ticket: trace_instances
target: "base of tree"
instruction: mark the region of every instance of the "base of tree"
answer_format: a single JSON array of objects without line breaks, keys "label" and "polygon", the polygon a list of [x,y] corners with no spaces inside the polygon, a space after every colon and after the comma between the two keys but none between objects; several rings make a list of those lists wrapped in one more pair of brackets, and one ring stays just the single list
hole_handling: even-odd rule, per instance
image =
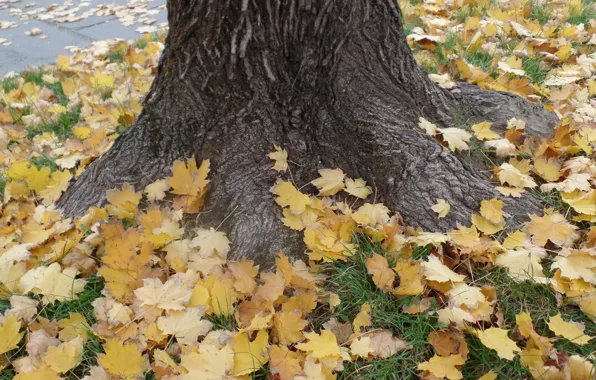
[{"label": "base of tree", "polygon": [[[267,156],[276,143],[289,151],[293,179],[299,186],[315,179],[320,168],[341,168],[352,178],[363,178],[375,190],[375,200],[400,213],[406,224],[432,231],[447,231],[458,224],[469,225],[471,213],[477,213],[482,200],[500,196],[488,175],[448,150],[417,126],[419,117],[424,117],[440,127],[456,127],[455,117],[465,113],[467,125],[490,120],[497,131],[503,131],[508,120],[514,117],[525,120],[527,133],[536,136],[549,136],[557,122],[556,117],[539,106],[512,94],[486,91],[464,82],[449,91],[433,83],[415,62],[403,35],[399,10],[393,0],[356,0],[346,7],[344,2],[308,2],[308,9],[274,12],[257,1],[253,8],[237,9],[225,2],[198,2],[195,9],[186,9],[177,1],[169,1],[170,32],[159,70],[142,113],[134,126],[117,139],[110,151],[93,163],[70,187],[58,203],[68,216],[81,215],[89,206],[105,203],[105,191],[128,183],[140,190],[157,179],[169,176],[173,162],[191,157],[211,160],[210,186],[204,207],[195,219],[198,226],[217,226],[230,235],[233,245],[232,258],[249,257],[266,266],[271,265],[274,254],[281,250],[298,258],[305,250],[299,234],[283,226],[279,218],[281,211],[274,201],[270,189],[277,177]],[[522,220],[530,213],[540,213],[541,205],[527,196],[520,198],[504,198],[504,210],[516,220]],[[324,33],[306,35],[294,42],[292,33],[298,33],[302,21],[315,28],[318,14],[326,20]],[[452,212],[441,220],[430,208],[438,199],[449,201]],[[276,18],[287,20],[291,17],[298,18],[296,24],[290,23],[286,31],[275,29]],[[238,50],[231,48],[227,38],[219,42],[217,33],[235,35]],[[330,25],[342,17],[350,23]],[[252,40],[247,48],[242,38]]]}]

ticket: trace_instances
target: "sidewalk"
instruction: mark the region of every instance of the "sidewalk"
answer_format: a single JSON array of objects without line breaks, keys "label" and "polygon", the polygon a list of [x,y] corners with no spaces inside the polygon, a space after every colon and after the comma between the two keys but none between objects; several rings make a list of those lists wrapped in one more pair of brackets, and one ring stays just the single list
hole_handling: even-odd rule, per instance
[{"label": "sidewalk", "polygon": [[82,48],[90,46],[92,42],[115,38],[128,39],[138,38],[143,32],[150,32],[167,25],[167,11],[165,7],[166,0],[94,0],[82,1],[38,0],[34,2],[18,0],[0,0],[0,77],[11,71],[21,71],[29,66],[37,66],[53,63],[58,55],[70,53],[64,47],[75,46]]}]

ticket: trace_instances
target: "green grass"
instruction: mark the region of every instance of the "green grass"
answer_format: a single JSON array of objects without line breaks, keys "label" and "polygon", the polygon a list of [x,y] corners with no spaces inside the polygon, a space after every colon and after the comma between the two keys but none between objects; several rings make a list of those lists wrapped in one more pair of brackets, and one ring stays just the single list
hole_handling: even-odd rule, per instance
[{"label": "green grass", "polygon": [[542,4],[536,1],[531,4],[531,9],[529,19],[538,21],[541,24],[545,24],[552,19],[552,11],[547,4]]},{"label": "green grass", "polygon": [[105,59],[112,63],[121,63],[123,62],[125,53],[119,50],[112,50],[114,51],[110,51],[105,55]]},{"label": "green grass", "polygon": [[[315,312],[313,329],[318,330],[327,321],[331,318],[336,318],[340,323],[351,322],[360,310],[363,303],[367,302],[371,305],[373,328],[383,328],[391,330],[395,336],[405,340],[410,344],[411,348],[392,357],[383,360],[344,362],[345,369],[337,375],[339,379],[392,379],[417,379],[417,364],[426,360],[432,356],[432,347],[427,341],[427,334],[440,327],[435,319],[424,314],[416,315],[409,315],[402,312],[402,307],[412,304],[416,297],[405,297],[397,298],[382,292],[373,282],[367,271],[364,261],[374,253],[387,254],[379,246],[372,243],[365,237],[357,237],[359,248],[352,260],[331,262],[323,266],[328,281],[325,285],[326,290],[334,292],[341,298],[341,304],[333,311],[321,306]],[[418,247],[417,255],[424,256],[428,251]]]},{"label": "green grass", "polygon": [[51,171],[55,171],[59,168],[58,167],[55,161],[52,157],[47,156],[43,153],[41,156],[33,158],[31,161],[37,168],[38,170],[45,166],[50,167]]},{"label": "green grass", "polygon": [[569,17],[567,21],[572,24],[583,24],[587,27],[591,19],[596,19],[596,8],[591,4],[585,4],[584,2],[584,6],[571,8]]},{"label": "green grass", "polygon": [[27,138],[31,139],[37,135],[47,132],[52,132],[62,138],[69,138],[72,134],[72,129],[79,121],[81,110],[81,106],[77,106],[75,109],[68,111],[60,116],[57,120],[50,120],[46,122],[42,122],[41,124],[26,128]]},{"label": "green grass", "polygon": [[526,73],[529,78],[534,82],[538,84],[542,84],[548,75],[549,69],[545,67],[542,60],[535,56],[533,57],[524,57],[522,61],[522,66]]},{"label": "green grass", "polygon": [[449,66],[450,62],[449,55],[453,54],[457,47],[460,43],[460,35],[453,33],[447,35],[446,40],[435,49],[435,53],[440,63],[444,66]]},{"label": "green grass", "polygon": [[233,314],[226,315],[222,315],[218,316],[214,314],[212,314],[205,317],[205,318],[213,323],[213,330],[225,330],[234,331],[237,327],[236,321]]},{"label": "green grass", "polygon": [[533,197],[539,201],[545,206],[553,209],[562,213],[566,213],[570,206],[569,206],[563,201],[559,192],[557,191],[553,191],[546,193],[544,193],[537,189],[529,189],[529,194]]},{"label": "green grass", "polygon": [[144,49],[147,47],[148,43],[148,42],[146,39],[142,38],[135,41],[135,47],[139,49]]},{"label": "green grass", "polygon": [[2,174],[0,174],[0,202],[3,202],[4,200],[4,192],[8,181],[7,177]]},{"label": "green grass", "polygon": [[14,76],[12,77],[4,78],[0,80],[0,84],[4,90],[5,93],[8,93],[13,90],[18,88],[18,76]]},{"label": "green grass", "polygon": [[481,67],[485,71],[490,72],[494,64],[494,58],[489,54],[479,50],[473,52],[467,51],[463,54],[467,62],[475,66]]}]

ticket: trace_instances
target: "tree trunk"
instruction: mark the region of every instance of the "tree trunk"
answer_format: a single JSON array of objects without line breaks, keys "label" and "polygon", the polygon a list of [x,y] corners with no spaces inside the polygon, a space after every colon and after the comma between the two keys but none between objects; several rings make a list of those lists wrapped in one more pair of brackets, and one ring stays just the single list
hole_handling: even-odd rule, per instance
[{"label": "tree trunk", "polygon": [[[458,223],[468,225],[472,213],[477,212],[481,200],[500,196],[486,177],[416,127],[421,116],[443,127],[453,126],[453,110],[469,109],[472,122],[490,120],[501,129],[511,117],[526,119],[528,132],[547,136],[555,125],[556,117],[538,106],[510,94],[485,91],[465,83],[450,91],[433,84],[417,65],[403,34],[401,11],[394,0],[168,0],[170,30],[157,75],[136,124],[116,141],[112,149],[88,168],[65,193],[59,203],[68,215],[78,215],[89,206],[105,202],[105,191],[129,183],[140,189],[159,178],[167,177],[174,161],[193,156],[211,160],[210,189],[198,222],[202,226],[220,226],[233,240],[233,257],[250,257],[266,264],[279,249],[296,256],[305,250],[298,234],[282,226],[278,210],[269,191],[277,177],[267,156],[275,143],[287,149],[292,161],[293,179],[301,185],[315,178],[317,168],[341,168],[352,178],[362,177],[378,191],[376,199],[401,214],[408,224],[430,230],[448,230]],[[506,211],[513,215],[539,211],[540,206],[529,198],[513,199],[505,199]],[[431,208],[438,198],[446,199],[453,209],[445,219],[438,219]]]}]

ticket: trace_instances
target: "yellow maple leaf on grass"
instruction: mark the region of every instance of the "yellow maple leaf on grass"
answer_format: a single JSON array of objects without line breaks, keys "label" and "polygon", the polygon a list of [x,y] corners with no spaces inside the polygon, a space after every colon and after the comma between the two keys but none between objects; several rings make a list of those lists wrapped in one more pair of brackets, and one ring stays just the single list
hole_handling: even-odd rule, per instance
[{"label": "yellow maple leaf on grass", "polygon": [[593,337],[584,334],[585,326],[583,323],[573,322],[568,322],[563,320],[560,313],[549,319],[548,325],[550,330],[554,332],[557,335],[567,339],[576,344],[580,345],[584,345],[588,343]]},{"label": "yellow maple leaf on grass", "polygon": [[483,331],[475,331],[475,334],[487,348],[495,350],[498,356],[504,359],[513,360],[516,352],[521,352],[521,351],[514,341],[509,338],[507,334],[508,331],[500,328],[491,327]]},{"label": "yellow maple leaf on grass", "polygon": [[464,364],[466,360],[460,355],[452,355],[444,357],[435,355],[429,361],[418,364],[418,370],[427,371],[439,379],[444,378],[457,380],[464,378],[458,367]]},{"label": "yellow maple leaf on grass", "polygon": [[169,312],[166,316],[159,317],[157,320],[157,327],[166,334],[174,336],[180,344],[189,345],[195,345],[198,337],[205,335],[210,331],[213,325],[210,321],[202,319],[205,311],[205,307],[193,307],[182,310],[174,311]]},{"label": "yellow maple leaf on grass", "polygon": [[83,340],[80,336],[67,342],[62,343],[57,346],[50,346],[42,357],[43,362],[51,369],[59,373],[64,373],[75,367],[79,362],[83,352]]},{"label": "yellow maple leaf on grass", "polygon": [[25,332],[19,333],[19,331],[21,324],[14,315],[12,315],[4,318],[4,319],[0,325],[0,354],[3,354],[15,348],[17,348],[18,344],[23,336]]},{"label": "yellow maple leaf on grass", "polygon": [[191,290],[184,287],[184,285],[181,279],[177,277],[172,277],[163,284],[160,279],[154,278],[144,279],[143,282],[144,286],[135,290],[134,293],[141,302],[142,305],[154,306],[164,310],[183,310],[191,297]]},{"label": "yellow maple leaf on grass", "polygon": [[142,355],[136,344],[126,344],[115,338],[107,341],[104,345],[105,354],[98,354],[98,362],[108,373],[125,378],[129,378],[142,375],[147,368],[147,361]]},{"label": "yellow maple leaf on grass", "polygon": [[248,333],[243,332],[237,333],[233,340],[232,345],[234,352],[234,375],[237,376],[246,375],[255,372],[268,362],[269,358],[267,351],[269,337],[267,331],[263,330],[260,330],[252,342],[249,338]]},{"label": "yellow maple leaf on grass", "polygon": [[355,334],[359,334],[362,327],[368,327],[372,325],[371,315],[370,314],[371,308],[370,304],[367,302],[362,304],[361,309],[354,319],[353,324]]},{"label": "yellow maple leaf on grass", "polygon": [[319,359],[328,356],[341,356],[341,351],[339,345],[338,347],[336,336],[329,330],[322,330],[320,334],[314,332],[306,333],[305,338],[309,341],[305,343],[301,343],[296,346],[299,350],[306,352],[313,357]]},{"label": "yellow maple leaf on grass", "polygon": [[389,266],[386,258],[376,253],[370,257],[365,260],[365,263],[368,273],[372,275],[374,283],[382,290],[387,291],[393,289],[393,284],[395,280],[395,273]]}]

